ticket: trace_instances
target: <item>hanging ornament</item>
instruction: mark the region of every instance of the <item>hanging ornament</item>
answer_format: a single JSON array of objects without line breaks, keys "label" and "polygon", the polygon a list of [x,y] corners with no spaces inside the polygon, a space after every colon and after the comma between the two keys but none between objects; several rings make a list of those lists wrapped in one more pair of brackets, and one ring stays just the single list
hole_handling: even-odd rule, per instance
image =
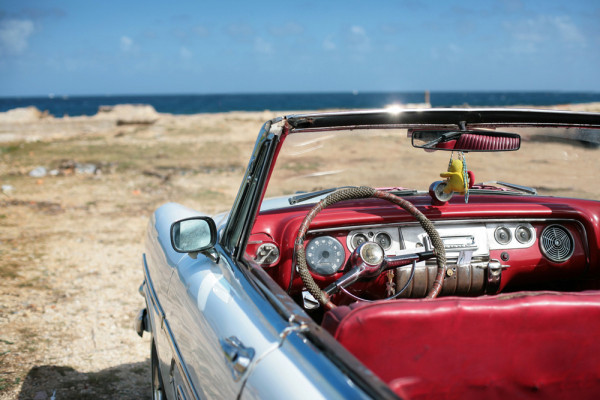
[{"label": "hanging ornament", "polygon": [[459,152],[456,159],[453,158],[453,153],[452,151],[450,158],[447,171],[440,174],[441,177],[446,178],[445,181],[434,182],[430,188],[430,193],[436,202],[440,204],[447,202],[452,196],[453,193],[457,193],[465,195],[465,203],[468,203],[469,189],[472,185],[474,181],[474,176],[472,172],[467,170],[466,156],[464,152]]}]

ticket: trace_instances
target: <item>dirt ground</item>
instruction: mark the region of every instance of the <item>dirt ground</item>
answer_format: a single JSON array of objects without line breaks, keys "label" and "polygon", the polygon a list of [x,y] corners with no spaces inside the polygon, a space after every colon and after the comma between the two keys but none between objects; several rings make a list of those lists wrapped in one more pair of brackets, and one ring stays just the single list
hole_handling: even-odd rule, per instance
[{"label": "dirt ground", "polygon": [[[52,120],[24,123],[0,123],[0,132],[20,136],[23,140],[0,143],[0,182],[4,190],[0,195],[0,399],[49,399],[56,391],[56,399],[107,398],[136,399],[150,396],[149,343],[148,333],[141,340],[132,328],[133,318],[144,303],[137,290],[143,279],[141,261],[143,238],[149,215],[160,204],[173,200],[209,213],[226,210],[238,188],[257,134],[263,122],[275,116],[269,113],[231,113],[223,114],[172,117],[164,116],[152,125],[118,125],[86,119]],[[28,174],[41,165],[48,173],[42,177],[33,177]]]},{"label": "dirt ground", "polygon": [[[143,279],[141,261],[144,234],[149,215],[160,204],[173,201],[210,213],[228,209],[238,188],[257,134],[263,122],[277,115],[271,112],[255,113],[233,113],[184,116],[161,115],[152,120],[121,121],[90,117],[0,120],[0,327],[0,399],[60,399],[105,398],[136,399],[150,397],[149,335],[139,338],[132,327],[134,317],[144,303],[137,290]],[[585,105],[577,109],[600,112],[600,106]]]}]

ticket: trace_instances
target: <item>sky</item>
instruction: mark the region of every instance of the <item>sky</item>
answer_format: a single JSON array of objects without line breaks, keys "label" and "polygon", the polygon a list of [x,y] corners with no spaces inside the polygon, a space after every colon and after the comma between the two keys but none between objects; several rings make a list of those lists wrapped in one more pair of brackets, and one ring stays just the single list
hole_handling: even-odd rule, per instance
[{"label": "sky", "polygon": [[600,0],[499,0],[427,1],[405,0],[236,1],[182,0],[171,1],[0,0],[0,96],[158,94],[418,91],[600,91]]}]

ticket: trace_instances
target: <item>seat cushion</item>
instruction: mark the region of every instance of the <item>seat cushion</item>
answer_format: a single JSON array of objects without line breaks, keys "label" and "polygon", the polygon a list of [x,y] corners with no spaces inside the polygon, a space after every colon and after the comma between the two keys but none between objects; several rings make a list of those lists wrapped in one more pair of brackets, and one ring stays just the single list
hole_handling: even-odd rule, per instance
[{"label": "seat cushion", "polygon": [[600,290],[579,293],[527,292],[472,298],[447,297],[432,300],[420,299],[357,304],[337,308],[324,316],[323,327],[331,332],[338,341],[390,386],[399,396],[406,398],[503,398],[600,398]]}]

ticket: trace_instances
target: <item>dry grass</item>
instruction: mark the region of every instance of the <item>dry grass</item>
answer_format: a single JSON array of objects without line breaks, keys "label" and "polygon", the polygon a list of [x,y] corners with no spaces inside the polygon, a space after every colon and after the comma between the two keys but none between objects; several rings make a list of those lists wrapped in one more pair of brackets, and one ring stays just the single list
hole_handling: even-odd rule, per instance
[{"label": "dry grass", "polygon": [[[219,117],[220,123],[214,124],[215,116],[171,118],[151,126],[116,127],[96,133],[73,132],[46,140],[31,142],[0,143],[0,184],[13,186],[12,192],[0,195],[0,399],[50,397],[56,389],[57,398],[139,398],[149,396],[149,347],[147,334],[143,341],[133,331],[131,321],[144,302],[136,291],[142,280],[141,258],[143,236],[148,216],[159,205],[168,201],[175,201],[212,213],[224,209],[232,200],[238,187],[258,130],[264,120],[262,114],[239,115],[241,131],[235,131]],[[27,173],[38,166],[56,170],[68,160],[80,163],[92,163],[100,167],[99,175],[75,174],[63,169],[60,175],[33,179]],[[30,127],[37,137],[43,136],[44,123]]]}]

